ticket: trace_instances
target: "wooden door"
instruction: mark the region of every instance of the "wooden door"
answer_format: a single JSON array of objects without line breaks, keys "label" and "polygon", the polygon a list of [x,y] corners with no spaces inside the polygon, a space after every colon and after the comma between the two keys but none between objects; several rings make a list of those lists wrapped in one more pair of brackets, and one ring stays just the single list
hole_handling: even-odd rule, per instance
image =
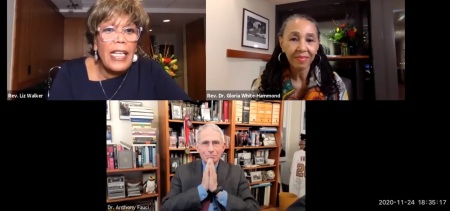
[{"label": "wooden door", "polygon": [[18,0],[16,3],[16,9],[15,34],[14,32],[15,38],[13,48],[14,50],[13,54],[14,61],[13,59],[12,84],[12,89],[15,90],[21,89],[19,85],[28,79],[30,66],[30,54],[29,47],[31,43],[28,35],[31,34],[30,23],[30,16],[32,5],[34,1]]},{"label": "wooden door", "polygon": [[89,56],[89,49],[85,35],[86,31],[85,24],[86,18],[66,18],[64,22],[64,60],[69,60],[85,56]]}]

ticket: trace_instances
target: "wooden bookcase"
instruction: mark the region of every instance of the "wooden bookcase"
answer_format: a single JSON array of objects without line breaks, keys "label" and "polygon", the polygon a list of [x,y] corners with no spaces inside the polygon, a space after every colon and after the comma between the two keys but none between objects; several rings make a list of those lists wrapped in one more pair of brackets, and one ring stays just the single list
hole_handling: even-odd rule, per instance
[{"label": "wooden bookcase", "polygon": [[149,194],[145,193],[145,191],[142,191],[140,196],[135,196],[117,199],[108,199],[107,197],[106,203],[109,204],[113,203],[122,202],[141,200],[155,198],[157,198],[156,201],[158,209],[160,209],[161,205],[160,188],[161,175],[160,170],[160,155],[158,154],[156,155],[157,163],[156,167],[140,167],[125,169],[107,169],[107,176],[110,177],[108,176],[122,175],[126,177],[129,176],[133,178],[142,178],[142,174],[146,172],[155,172],[156,179],[156,183],[157,185],[155,193]]},{"label": "wooden bookcase", "polygon": [[[280,107],[279,109],[278,124],[274,125],[270,124],[245,124],[236,122],[236,101],[228,101],[229,105],[228,108],[229,122],[211,122],[214,123],[224,130],[224,134],[230,137],[230,141],[229,146],[225,149],[224,153],[227,153],[227,159],[229,163],[234,164],[235,152],[237,150],[245,150],[270,149],[269,158],[275,160],[275,165],[254,167],[245,167],[244,170],[273,170],[275,173],[275,178],[272,180],[268,180],[260,182],[250,183],[250,185],[255,185],[261,183],[271,182],[270,195],[270,199],[269,206],[263,206],[260,208],[264,209],[272,207],[276,207],[277,203],[278,186],[278,182],[280,175],[279,163],[280,155],[281,137],[283,117],[283,101],[265,101],[263,102],[277,103]],[[169,128],[173,127],[178,128],[183,125],[183,120],[177,120],[169,119],[170,115],[170,101],[159,101],[158,104],[159,115],[158,113],[159,131],[159,150],[161,157],[161,187],[161,195],[164,196],[170,191],[170,180],[175,175],[171,173],[170,158],[170,152],[181,152],[185,151],[185,148],[174,149],[169,147]],[[243,147],[235,146],[235,132],[237,128],[242,128],[245,127],[255,128],[264,127],[273,127],[277,128],[277,132],[274,134],[276,142],[276,146],[256,146],[252,147],[245,146]],[[192,121],[195,128],[207,122]],[[190,146],[189,151],[195,151],[195,146]]]}]

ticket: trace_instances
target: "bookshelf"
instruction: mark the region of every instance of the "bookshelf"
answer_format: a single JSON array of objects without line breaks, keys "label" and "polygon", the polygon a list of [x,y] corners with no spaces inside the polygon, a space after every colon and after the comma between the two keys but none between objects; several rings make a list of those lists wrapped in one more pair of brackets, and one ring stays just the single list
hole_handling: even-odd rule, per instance
[{"label": "bookshelf", "polygon": [[[254,118],[247,123],[242,123],[242,107],[243,101],[228,101],[228,121],[210,121],[223,129],[224,135],[229,137],[229,143],[223,152],[227,154],[227,161],[232,164],[235,164],[236,153],[246,151],[267,150],[268,154],[268,158],[276,160],[272,165],[248,166],[243,168],[246,172],[271,170],[275,173],[275,177],[269,180],[254,182],[249,181],[251,186],[267,183],[271,184],[270,192],[268,196],[268,205],[261,205],[261,209],[276,207],[278,190],[278,182],[280,175],[279,163],[280,153],[280,148],[283,117],[283,101],[256,101],[266,103],[268,106],[277,105],[277,112],[272,112],[260,115],[257,112],[256,107],[249,110],[249,116]],[[158,104],[159,115],[158,113],[159,131],[159,150],[161,157],[161,187],[161,195],[164,196],[170,191],[170,181],[174,174],[171,170],[171,154],[195,153],[195,145],[190,145],[187,151],[186,147],[176,148],[170,147],[170,129],[177,130],[183,126],[183,120],[175,119],[171,119],[171,105],[172,101],[159,101]],[[258,129],[262,127],[272,127],[277,129],[273,134],[275,139],[275,144],[272,146],[238,146],[236,142],[236,130],[243,130]],[[209,122],[197,121],[191,121],[195,129]],[[189,102],[196,104],[203,102],[209,102],[209,105],[213,104],[212,101],[203,101],[199,102]],[[220,106],[224,101],[215,101]],[[183,162],[190,162],[194,159],[191,158]],[[259,115],[257,120],[255,115]]]},{"label": "bookshelf", "polygon": [[[156,188],[155,193],[146,193],[145,190],[141,190],[141,195],[137,196],[126,196],[125,198],[111,199],[107,197],[106,202],[109,205],[115,205],[127,203],[129,204],[133,204],[138,201],[145,203],[136,203],[142,206],[154,206],[155,209],[158,210],[161,204],[160,194],[160,180],[161,182],[160,174],[161,176],[159,165],[160,167],[160,156],[158,153],[156,156],[156,166],[146,167],[147,166],[142,167],[138,167],[119,169],[121,168],[110,169],[106,169],[107,177],[116,176],[125,176],[125,186],[128,179],[132,179],[132,180],[141,182],[142,185],[145,181],[144,175],[147,173],[150,173],[155,176],[156,182]],[[153,199],[154,204],[148,204],[148,200],[150,200]],[[113,146],[116,144],[110,144],[106,146]],[[124,150],[122,149],[116,149],[119,150]]]}]

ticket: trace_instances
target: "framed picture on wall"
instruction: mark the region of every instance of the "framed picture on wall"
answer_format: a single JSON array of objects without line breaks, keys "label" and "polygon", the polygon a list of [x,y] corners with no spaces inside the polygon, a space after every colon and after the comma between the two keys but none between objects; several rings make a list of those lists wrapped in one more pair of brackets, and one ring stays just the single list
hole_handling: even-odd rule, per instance
[{"label": "framed picture on wall", "polygon": [[119,101],[119,119],[124,120],[129,120],[130,118],[130,111],[129,107],[132,106],[142,106],[142,102],[130,101]]},{"label": "framed picture on wall", "polygon": [[110,120],[111,118],[110,103],[110,101],[108,100],[106,101],[107,107],[106,113],[107,117],[107,120]]},{"label": "framed picture on wall", "polygon": [[242,46],[247,47],[269,50],[269,20],[264,17],[244,8],[243,11],[243,18],[242,41]]}]

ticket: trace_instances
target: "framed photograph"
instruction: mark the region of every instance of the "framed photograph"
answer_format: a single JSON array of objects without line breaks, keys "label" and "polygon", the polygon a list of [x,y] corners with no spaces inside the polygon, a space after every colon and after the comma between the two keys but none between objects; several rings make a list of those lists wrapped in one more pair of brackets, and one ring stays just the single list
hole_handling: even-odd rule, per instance
[{"label": "framed photograph", "polygon": [[266,18],[248,10],[244,8],[243,11],[243,18],[242,41],[242,46],[247,47],[269,50],[269,20]]},{"label": "framed photograph", "polygon": [[181,165],[182,165],[182,161],[180,157],[172,157],[174,158],[170,158],[170,165],[171,173],[175,173],[176,169]]},{"label": "framed photograph", "polygon": [[262,180],[262,175],[261,171],[256,171],[254,172],[250,172],[251,180],[252,183],[257,182],[263,181]]},{"label": "framed photograph", "polygon": [[172,119],[183,119],[182,116],[182,108],[180,104],[177,104],[171,103],[171,107],[172,115],[171,113]]},{"label": "framed photograph", "polygon": [[107,131],[106,135],[107,133],[106,139],[107,137],[107,144],[111,144],[112,142],[112,132],[111,125],[107,125],[107,128],[106,133]]},{"label": "framed photograph", "polygon": [[130,101],[119,101],[119,119],[124,120],[129,120],[130,118],[130,111],[129,107],[132,106],[142,106],[142,102]]},{"label": "framed photograph", "polygon": [[260,165],[265,164],[265,157],[263,156],[255,156],[255,163],[256,165]]},{"label": "framed photograph", "polygon": [[221,160],[226,161],[224,162],[228,162],[227,157],[227,153],[223,153],[221,156]]},{"label": "framed photograph", "polygon": [[107,114],[107,120],[111,120],[111,115],[110,106],[110,102],[108,99],[106,102],[107,106],[106,116]]}]

